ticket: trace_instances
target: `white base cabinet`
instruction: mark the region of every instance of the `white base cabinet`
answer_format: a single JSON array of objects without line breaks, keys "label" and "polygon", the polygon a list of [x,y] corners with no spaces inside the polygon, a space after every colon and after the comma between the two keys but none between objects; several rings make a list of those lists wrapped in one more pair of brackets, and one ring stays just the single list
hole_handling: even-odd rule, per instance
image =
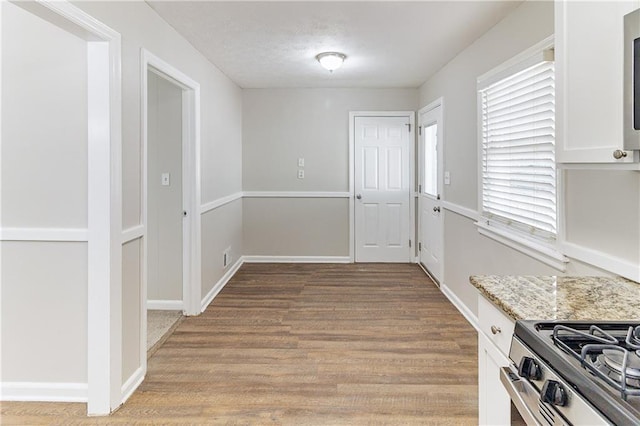
[{"label": "white base cabinet", "polygon": [[490,425],[494,426],[511,424],[511,402],[508,394],[500,381],[500,367],[509,365],[508,353],[515,322],[508,317],[483,297],[478,295],[478,315],[480,330],[478,334],[479,420],[479,425]]}]

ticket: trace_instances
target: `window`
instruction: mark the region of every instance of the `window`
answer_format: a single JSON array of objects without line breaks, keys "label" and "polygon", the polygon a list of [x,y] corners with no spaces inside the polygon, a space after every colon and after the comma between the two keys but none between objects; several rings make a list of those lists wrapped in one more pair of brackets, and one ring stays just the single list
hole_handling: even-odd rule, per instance
[{"label": "window", "polygon": [[480,202],[482,219],[485,225],[495,225],[508,232],[527,238],[549,242],[555,241],[557,232],[556,207],[555,126],[555,94],[553,52],[547,47],[527,56],[478,79],[479,126],[481,173]]},{"label": "window", "polygon": [[423,187],[424,193],[436,198],[438,194],[438,187],[437,178],[438,174],[437,143],[438,124],[437,122],[427,125],[424,129],[424,163],[423,172],[424,176]]}]

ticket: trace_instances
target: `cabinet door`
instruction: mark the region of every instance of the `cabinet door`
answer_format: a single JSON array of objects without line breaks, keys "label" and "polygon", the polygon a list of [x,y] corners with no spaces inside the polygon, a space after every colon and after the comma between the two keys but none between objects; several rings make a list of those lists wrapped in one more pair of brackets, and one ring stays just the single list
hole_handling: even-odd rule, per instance
[{"label": "cabinet door", "polygon": [[623,16],[640,6],[640,1],[557,1],[555,5],[556,118],[556,154],[558,163],[628,163],[634,161],[634,152],[628,152],[626,157],[615,159],[612,153],[623,148]]},{"label": "cabinet door", "polygon": [[500,380],[500,367],[509,365],[509,360],[501,353],[496,348],[481,332],[478,336],[479,383],[479,425],[491,425],[495,426],[511,424],[511,402],[508,393],[504,388]]}]

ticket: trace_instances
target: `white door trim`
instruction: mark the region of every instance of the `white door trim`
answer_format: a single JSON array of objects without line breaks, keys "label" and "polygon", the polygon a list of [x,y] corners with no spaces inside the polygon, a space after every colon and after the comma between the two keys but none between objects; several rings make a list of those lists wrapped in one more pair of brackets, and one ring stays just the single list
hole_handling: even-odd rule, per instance
[{"label": "white door trim", "polygon": [[121,404],[121,363],[122,359],[121,284],[122,275],[121,216],[122,206],[121,141],[121,37],[118,33],[67,1],[48,1],[40,0],[36,2],[16,2],[16,4],[37,16],[78,36],[87,42],[88,95],[87,99],[88,121],[88,232],[87,322],[87,411],[89,415],[106,415]]},{"label": "white door trim", "polygon": [[348,159],[349,165],[349,258],[351,263],[355,262],[355,188],[354,190],[355,181],[355,117],[408,117],[410,124],[410,167],[409,171],[410,177],[410,234],[412,242],[412,250],[410,258],[415,262],[416,261],[415,250],[415,197],[412,195],[415,194],[415,115],[414,111],[349,111],[349,155]]},{"label": "white door trim", "polygon": [[[438,181],[438,185],[440,192],[440,198],[441,208],[444,202],[444,150],[445,146],[444,113],[444,97],[440,97],[418,110],[418,125],[422,127],[421,117],[425,114],[439,107],[441,112],[440,117],[442,121],[439,125],[438,132],[440,132],[442,142],[442,146],[438,150],[438,164],[439,168],[437,177]],[[441,231],[442,251],[440,261],[440,271],[438,271],[440,275],[440,283],[445,282],[444,253],[444,233],[445,222],[444,219],[444,212],[442,212],[442,222]],[[420,263],[420,253],[417,254],[417,262]],[[419,223],[418,228],[420,233],[422,224]],[[417,239],[421,239],[421,235],[418,235]],[[417,197],[421,197],[419,193]],[[422,178],[419,175],[418,179]]]},{"label": "white door trim", "polygon": [[[183,223],[183,310],[186,315],[200,315],[201,268],[200,157],[200,84],[186,75],[170,64],[143,48],[141,52],[141,127],[142,145],[142,221],[145,232],[148,232],[148,195],[147,191],[148,149],[147,124],[148,115],[147,106],[148,95],[147,84],[148,70],[176,85],[182,89],[182,140],[183,208],[188,213]],[[147,255],[148,251],[146,233],[143,237],[143,253],[141,261],[142,281],[140,298],[141,302],[141,312],[147,313]],[[146,315],[142,315],[140,335],[140,362],[146,374],[147,351],[146,342],[147,328]]]}]

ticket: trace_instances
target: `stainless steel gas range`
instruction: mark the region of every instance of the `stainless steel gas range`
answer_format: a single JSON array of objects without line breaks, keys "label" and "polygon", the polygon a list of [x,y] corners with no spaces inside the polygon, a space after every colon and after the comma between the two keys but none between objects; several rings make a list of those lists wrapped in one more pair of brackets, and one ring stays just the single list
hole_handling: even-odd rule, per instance
[{"label": "stainless steel gas range", "polygon": [[530,425],[640,425],[640,322],[533,321],[516,321],[509,355],[512,365],[501,370],[501,380],[522,417]]}]

